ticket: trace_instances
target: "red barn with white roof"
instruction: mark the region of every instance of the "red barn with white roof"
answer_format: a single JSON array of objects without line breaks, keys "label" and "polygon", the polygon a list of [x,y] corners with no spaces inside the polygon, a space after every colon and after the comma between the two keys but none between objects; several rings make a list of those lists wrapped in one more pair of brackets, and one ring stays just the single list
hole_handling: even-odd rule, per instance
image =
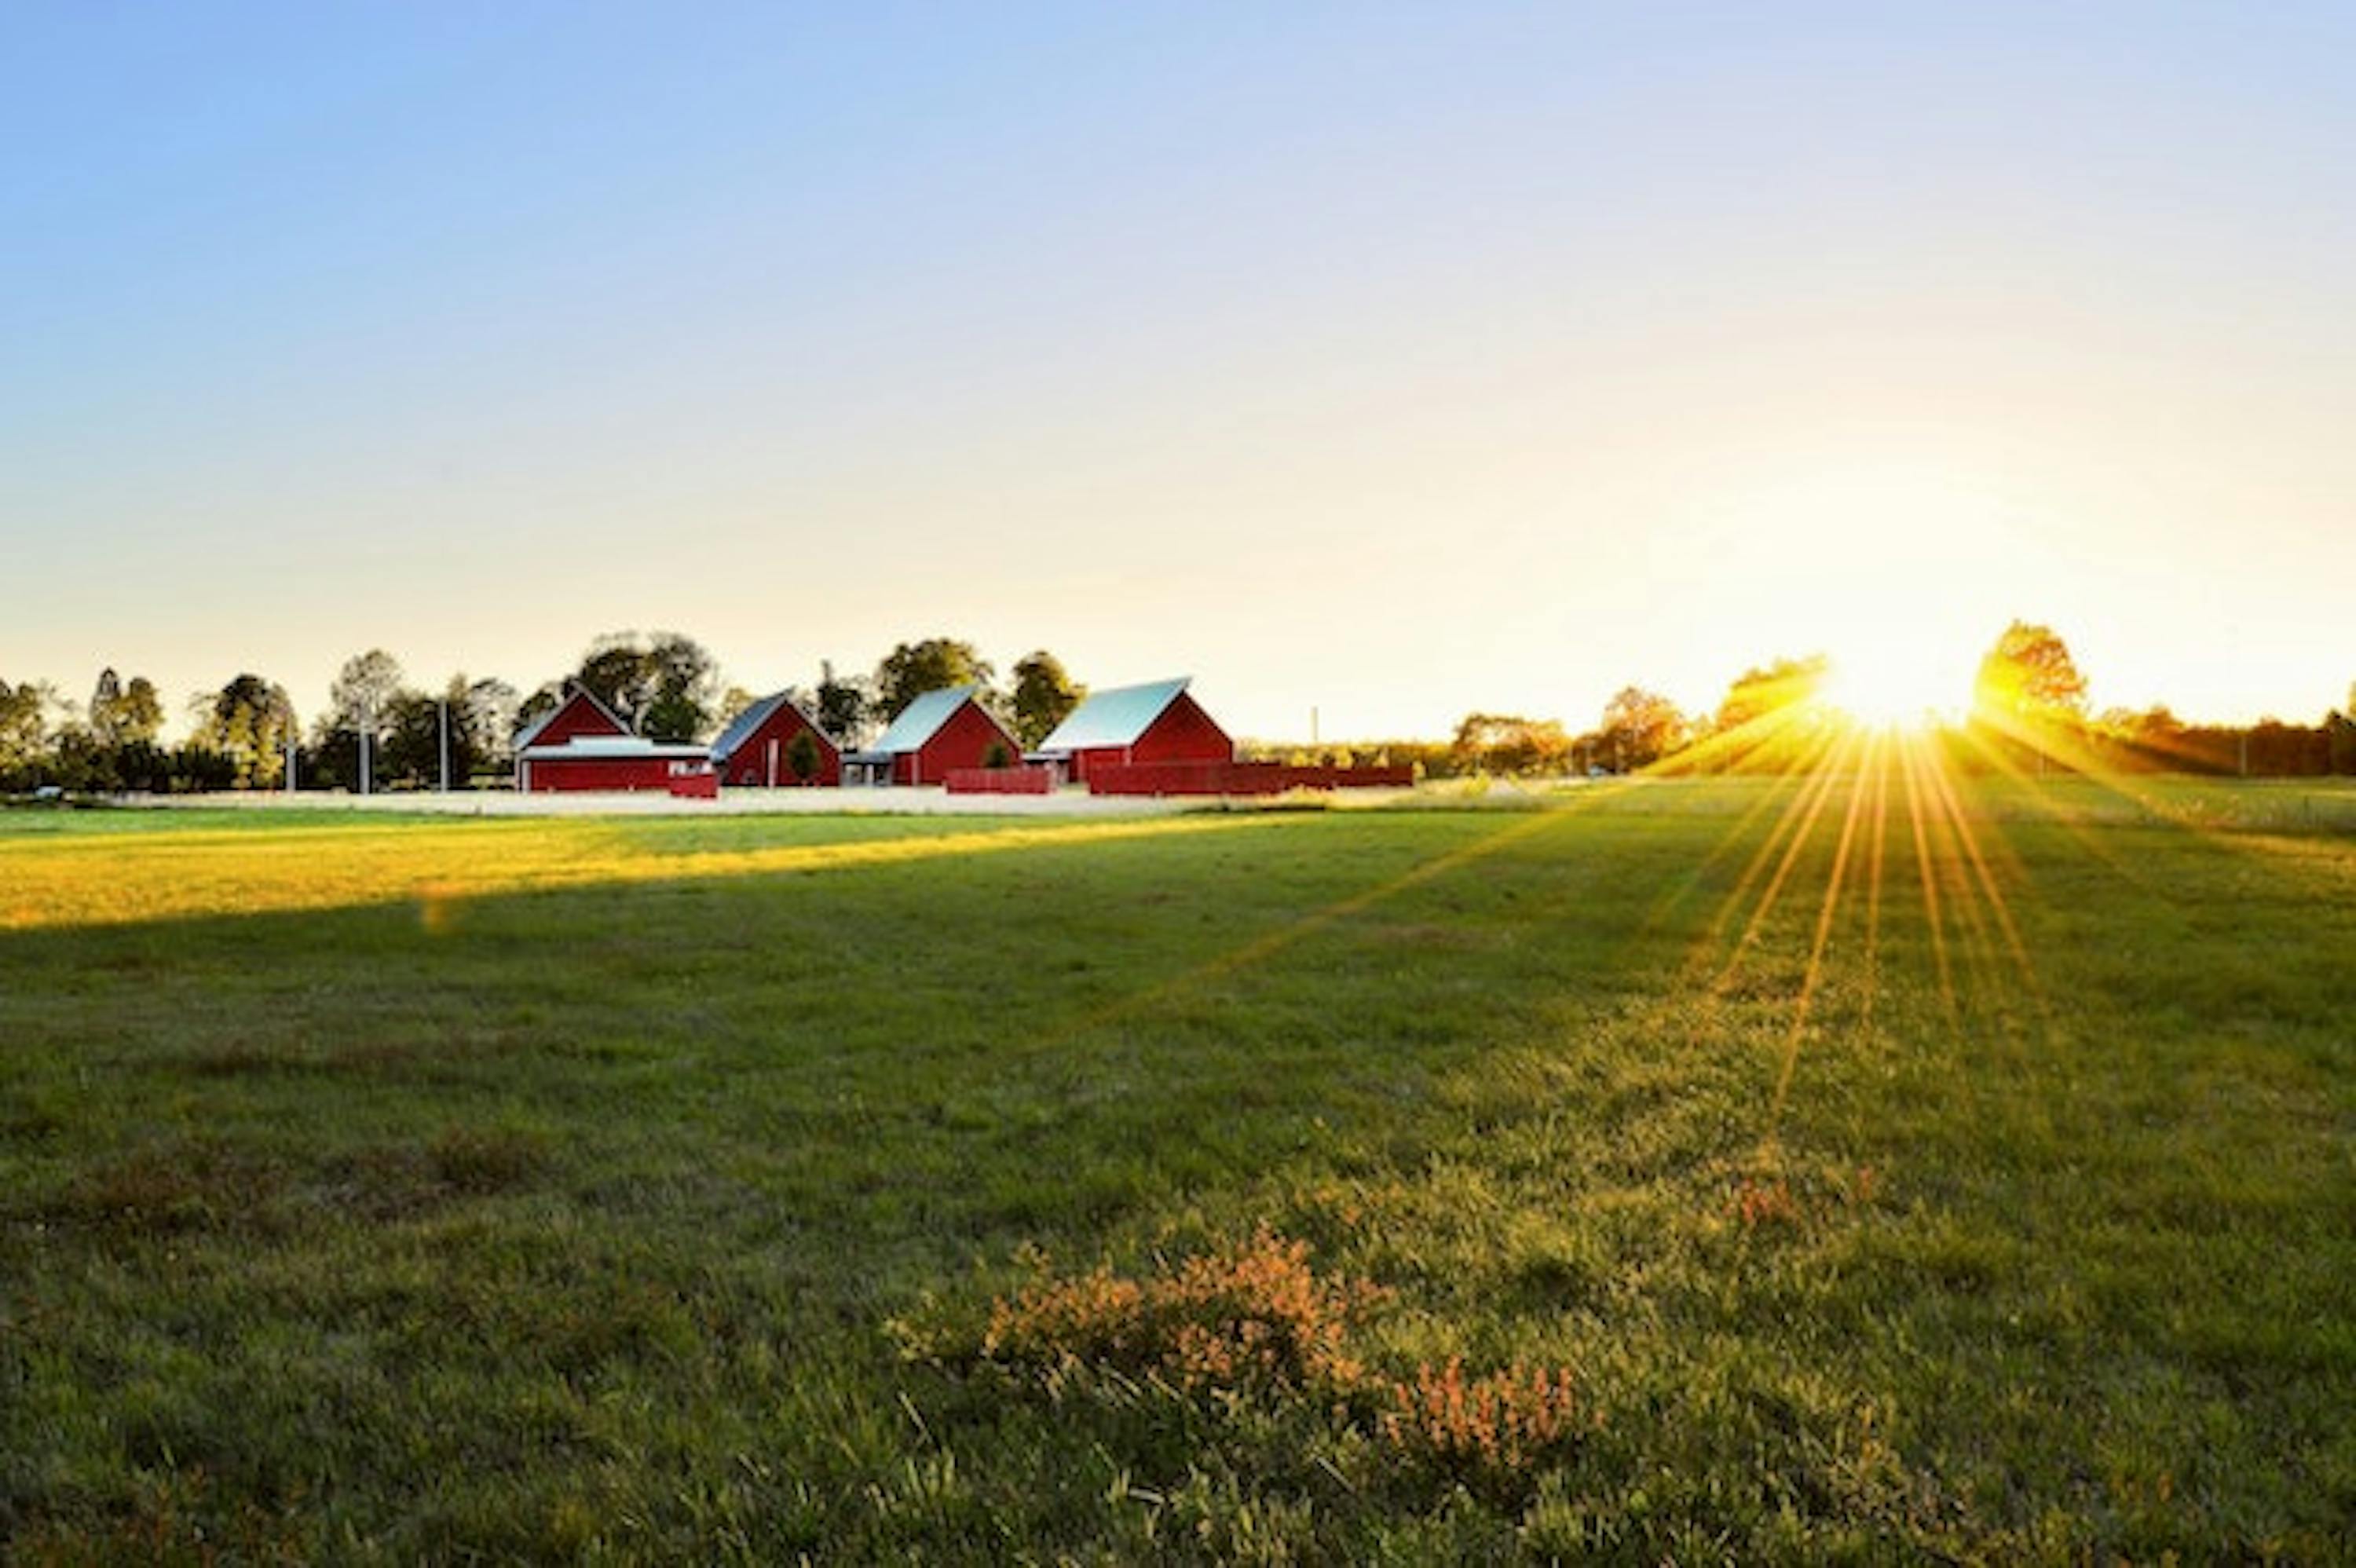
[{"label": "red barn with white roof", "polygon": [[992,765],[993,756],[1002,759],[998,765],[1011,765],[1021,761],[1019,742],[979,703],[979,687],[968,686],[926,692],[907,705],[873,745],[849,759],[867,781],[905,785],[944,784],[950,770],[981,769]]},{"label": "red barn with white roof", "polygon": [[1234,759],[1234,741],[1188,693],[1191,677],[1092,692],[1042,741],[1034,755],[1062,769],[1072,782],[1085,782],[1097,767],[1174,763],[1228,763]]}]

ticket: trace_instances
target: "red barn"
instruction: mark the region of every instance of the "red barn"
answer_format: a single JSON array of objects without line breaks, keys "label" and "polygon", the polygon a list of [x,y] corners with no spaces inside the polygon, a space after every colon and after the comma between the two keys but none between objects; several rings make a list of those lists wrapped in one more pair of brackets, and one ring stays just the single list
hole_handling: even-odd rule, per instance
[{"label": "red barn", "polygon": [[582,736],[628,736],[631,729],[584,687],[571,687],[557,707],[515,734],[512,748],[519,758],[530,748],[560,746]]},{"label": "red barn", "polygon": [[979,687],[968,686],[928,692],[914,699],[895,719],[873,745],[851,759],[866,782],[908,785],[944,783],[949,770],[1009,765],[1020,761],[1020,744],[978,701]]},{"label": "red barn", "polygon": [[562,745],[533,747],[518,754],[519,789],[529,792],[614,791],[672,792],[676,782],[709,773],[709,752],[696,745],[659,743],[636,736],[582,736]]},{"label": "red barn", "polygon": [[661,744],[633,735],[624,722],[585,688],[574,688],[556,709],[519,733],[514,741],[517,788],[522,792],[593,791],[668,791],[673,780],[708,771],[709,753],[699,746]]},{"label": "red barn", "polygon": [[1177,763],[1232,763],[1234,741],[1188,693],[1189,677],[1090,693],[1043,741],[1034,754],[1059,768],[1072,782],[1084,783],[1096,767]]},{"label": "red barn", "polygon": [[[838,748],[784,691],[755,702],[725,729],[712,749],[712,760],[723,784],[732,786],[837,786],[841,781],[841,756]],[[809,735],[810,743],[801,753],[809,767],[808,776],[798,775],[794,764],[797,737]]]}]

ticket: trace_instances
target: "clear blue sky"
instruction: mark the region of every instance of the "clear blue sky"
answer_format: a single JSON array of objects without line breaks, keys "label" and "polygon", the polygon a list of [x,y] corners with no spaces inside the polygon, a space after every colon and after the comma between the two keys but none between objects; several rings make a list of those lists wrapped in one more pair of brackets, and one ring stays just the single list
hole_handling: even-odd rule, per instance
[{"label": "clear blue sky", "polygon": [[686,630],[761,690],[936,633],[969,636],[1002,665],[1042,645],[1098,685],[1186,672],[1233,729],[1266,734],[1438,732],[1475,706],[1585,721],[1630,680],[1707,706],[1746,662],[1822,648],[1952,686],[2012,615],[2053,623],[2108,701],[2314,719],[2356,674],[2356,6],[1321,6],[137,5],[75,1],[0,15],[0,675],[86,692],[101,664],[155,677],[175,699],[249,668],[286,683],[308,713],[348,654],[382,645],[425,681],[462,669],[530,686],[568,667],[594,634],[633,626]]}]

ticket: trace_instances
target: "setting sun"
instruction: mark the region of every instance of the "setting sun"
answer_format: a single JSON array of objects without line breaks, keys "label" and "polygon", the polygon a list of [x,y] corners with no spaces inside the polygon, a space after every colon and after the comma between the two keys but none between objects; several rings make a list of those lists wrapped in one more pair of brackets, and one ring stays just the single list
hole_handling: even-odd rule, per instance
[{"label": "setting sun", "polygon": [[1957,670],[1944,650],[1931,650],[1895,640],[1833,656],[1823,692],[1826,702],[1863,724],[1885,728],[1922,728],[1961,710],[1969,696],[1969,670]]}]

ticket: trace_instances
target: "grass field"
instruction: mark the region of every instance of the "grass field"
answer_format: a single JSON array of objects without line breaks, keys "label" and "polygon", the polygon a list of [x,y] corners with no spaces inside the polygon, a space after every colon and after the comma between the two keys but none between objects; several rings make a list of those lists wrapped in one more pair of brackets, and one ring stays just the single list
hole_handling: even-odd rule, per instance
[{"label": "grass field", "polygon": [[1898,769],[1815,780],[1660,783],[1568,792],[1547,808],[1215,814],[1114,823],[869,818],[532,822],[26,812],[0,815],[0,1555],[45,1560],[1451,1560],[2349,1559],[2356,1542],[2356,796],[2317,787],[1944,782]]}]

